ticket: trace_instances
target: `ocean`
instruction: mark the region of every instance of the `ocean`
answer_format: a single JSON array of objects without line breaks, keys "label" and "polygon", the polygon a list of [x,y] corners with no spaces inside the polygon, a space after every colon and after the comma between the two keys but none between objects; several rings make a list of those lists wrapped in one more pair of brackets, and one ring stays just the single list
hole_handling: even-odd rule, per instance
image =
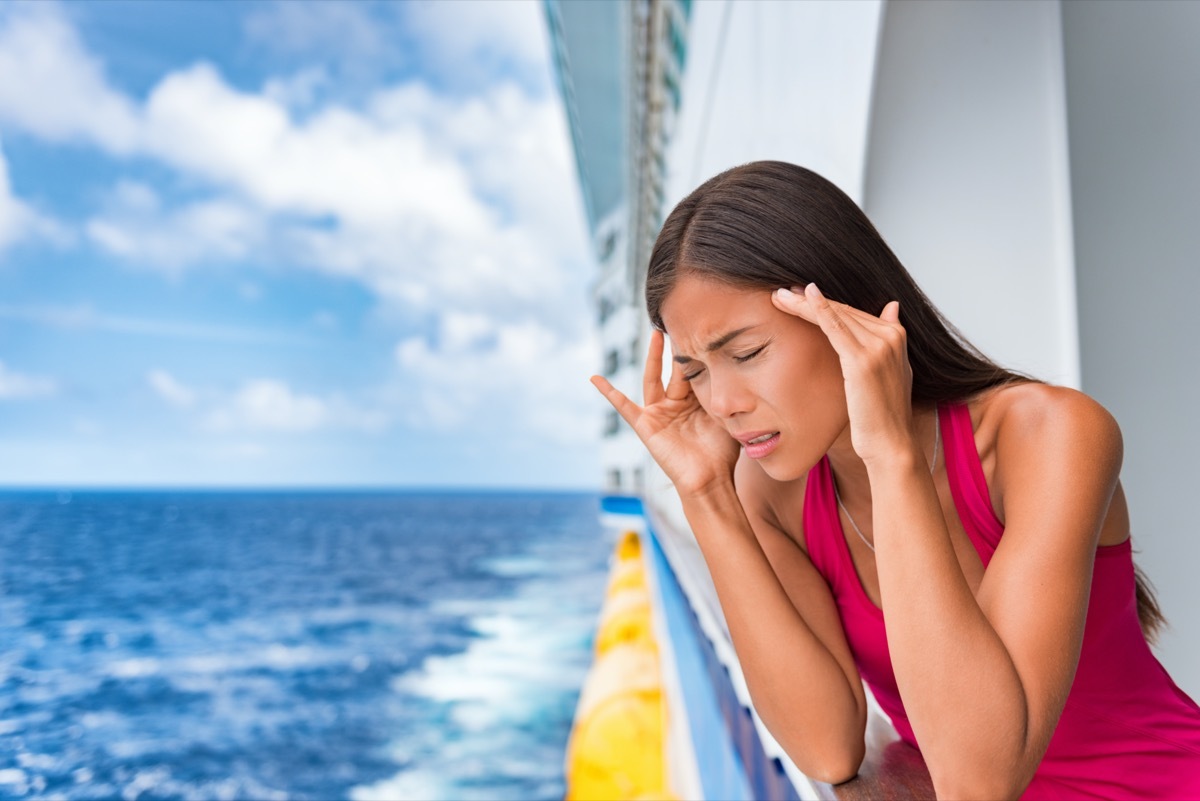
[{"label": "ocean", "polygon": [[612,541],[598,523],[598,496],[588,494],[416,492],[6,492],[0,502],[0,797],[159,799],[561,799],[564,752],[601,602]]}]

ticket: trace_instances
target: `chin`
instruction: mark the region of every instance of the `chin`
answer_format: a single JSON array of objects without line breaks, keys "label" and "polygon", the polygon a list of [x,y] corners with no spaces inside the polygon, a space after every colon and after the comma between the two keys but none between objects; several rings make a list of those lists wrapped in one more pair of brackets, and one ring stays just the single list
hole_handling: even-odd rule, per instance
[{"label": "chin", "polygon": [[777,482],[784,483],[795,481],[805,477],[818,460],[814,459],[810,462],[804,459],[802,464],[797,464],[797,460],[775,459],[768,458],[757,463],[768,477]]},{"label": "chin", "polygon": [[824,456],[832,444],[832,440],[822,448],[817,439],[794,435],[780,443],[779,448],[759,463],[766,474],[772,479],[778,482],[790,482],[804,479],[810,471]]}]

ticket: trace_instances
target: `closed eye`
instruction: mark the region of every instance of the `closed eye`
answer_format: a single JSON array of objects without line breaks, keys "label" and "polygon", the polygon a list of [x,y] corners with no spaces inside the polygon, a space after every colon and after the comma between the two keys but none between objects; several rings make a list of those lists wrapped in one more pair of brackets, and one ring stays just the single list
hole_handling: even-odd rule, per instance
[{"label": "closed eye", "polygon": [[[733,356],[734,361],[738,363],[745,363],[761,354],[765,349],[769,342],[751,352],[740,356]],[[690,382],[699,377],[704,372],[703,368],[692,373],[683,376],[684,381]]]},{"label": "closed eye", "polygon": [[766,345],[764,345],[749,353],[741,356],[733,356],[734,360],[738,363],[744,363],[758,356],[765,349]]}]

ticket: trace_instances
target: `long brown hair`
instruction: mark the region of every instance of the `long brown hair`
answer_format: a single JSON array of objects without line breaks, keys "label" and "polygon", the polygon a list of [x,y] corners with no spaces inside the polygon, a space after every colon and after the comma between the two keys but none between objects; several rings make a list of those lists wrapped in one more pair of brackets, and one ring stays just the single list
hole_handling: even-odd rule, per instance
[{"label": "long brown hair", "polygon": [[[815,282],[828,298],[877,315],[890,300],[898,300],[912,371],[912,399],[915,404],[964,402],[989,388],[1037,379],[1001,367],[976,349],[930,302],[857,204],[831,182],[803,167],[776,161],[758,161],[730,169],[706,181],[679,203],[665,220],[651,254],[645,286],[647,308],[652,325],[663,331],[662,305],[681,273],[694,274],[741,288],[772,290]],[[1139,570],[1135,572],[1139,620],[1151,642],[1164,619],[1148,582]]]}]

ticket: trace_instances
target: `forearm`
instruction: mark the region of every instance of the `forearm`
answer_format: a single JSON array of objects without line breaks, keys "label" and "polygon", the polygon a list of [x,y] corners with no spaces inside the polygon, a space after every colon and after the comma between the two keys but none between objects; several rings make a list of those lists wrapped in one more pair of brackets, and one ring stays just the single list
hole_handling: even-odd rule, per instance
[{"label": "forearm", "polygon": [[683,496],[683,508],[707,563],[755,706],[768,728],[804,773],[834,783],[853,777],[862,759],[865,707],[860,686],[852,686],[845,669],[819,639],[788,596],[749,523],[732,483],[718,485],[703,493]]},{"label": "forearm", "polygon": [[892,664],[909,719],[924,754],[939,794],[961,795],[972,787],[987,787],[992,792],[1010,792],[1009,783],[1026,781],[1030,772],[1027,748],[1029,718],[1024,689],[1007,649],[976,600],[958,562],[924,458],[915,450],[899,454],[885,464],[868,465],[872,494],[874,533],[879,584]]}]

